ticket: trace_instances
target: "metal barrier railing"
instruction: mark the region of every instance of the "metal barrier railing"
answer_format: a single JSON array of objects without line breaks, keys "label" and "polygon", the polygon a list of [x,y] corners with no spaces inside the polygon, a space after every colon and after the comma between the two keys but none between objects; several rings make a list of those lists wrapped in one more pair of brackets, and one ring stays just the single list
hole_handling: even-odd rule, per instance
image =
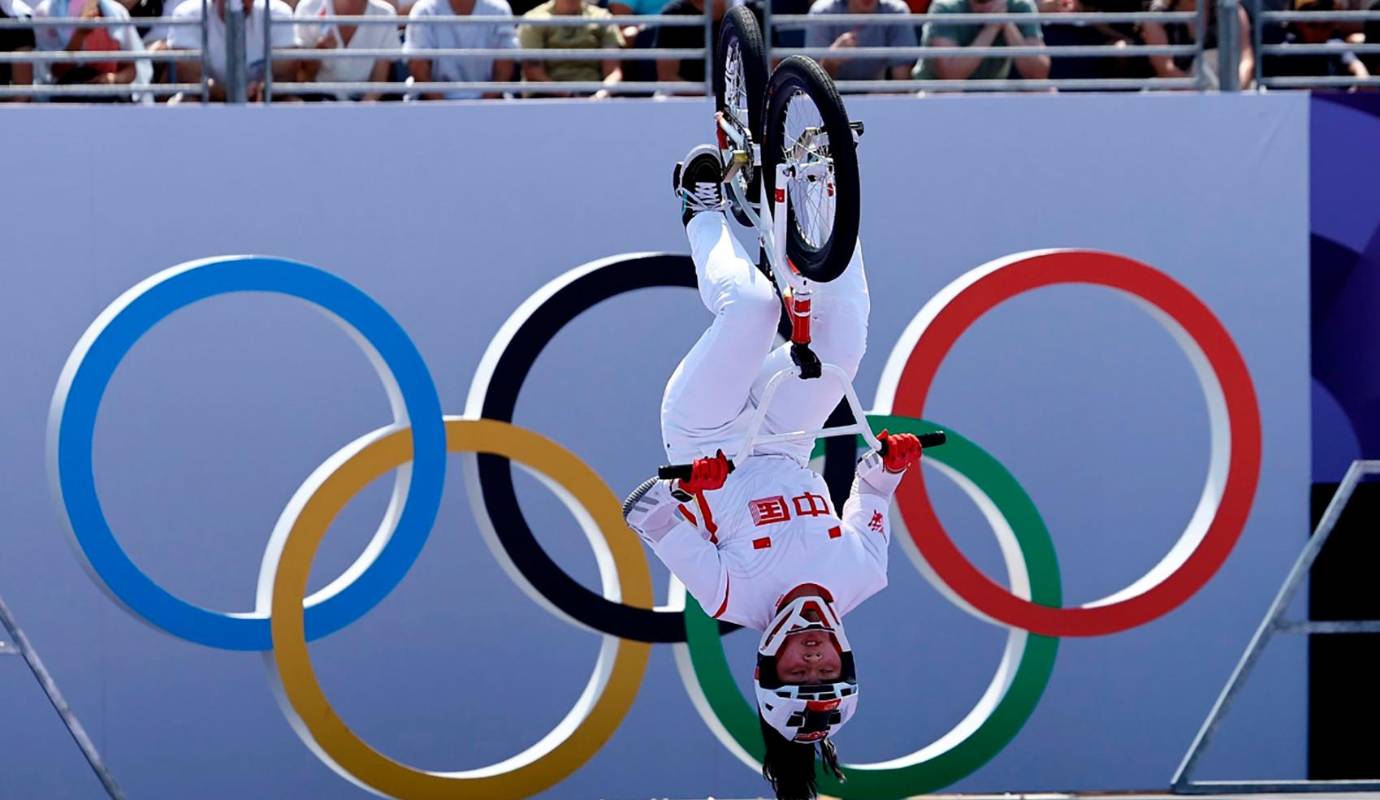
[{"label": "metal barrier railing", "polygon": [[[0,19],[0,29],[24,29],[36,31],[45,28],[130,29],[136,31],[140,26],[155,25],[163,27],[198,27],[201,34],[201,47],[195,50],[157,51],[141,50],[123,51],[32,51],[0,53],[0,64],[24,63],[45,67],[51,64],[76,64],[113,61],[151,64],[161,62],[197,61],[201,63],[203,79],[201,83],[178,83],[162,84],[136,81],[130,84],[99,85],[91,84],[64,85],[47,83],[26,85],[0,86],[0,100],[9,97],[47,99],[72,97],[133,99],[139,97],[151,98],[196,92],[204,97],[206,93],[207,28],[199,21],[149,18],[145,17],[120,19],[40,16],[23,19]],[[208,4],[207,0],[200,0],[204,19]]]},{"label": "metal barrier railing", "polygon": [[951,80],[937,79],[850,81],[836,81],[838,91],[848,93],[908,93],[925,91],[962,92],[994,92],[1079,91],[1182,90],[1200,89],[1198,77],[1179,78],[1025,79]]},{"label": "metal barrier railing", "polygon": [[[613,15],[597,20],[600,25],[703,28],[705,45],[693,48],[580,49],[481,48],[477,49],[436,48],[388,49],[273,47],[273,27],[330,24],[406,26],[413,25],[500,25],[546,27],[586,26],[591,20],[580,17],[538,19],[461,16],[404,17],[323,15],[304,19],[274,19],[271,14],[264,17],[263,48],[270,63],[310,60],[361,59],[406,61],[439,58],[483,58],[518,61],[599,60],[617,61],[704,60],[706,81],[625,81],[621,83],[506,81],[374,83],[370,82],[319,82],[274,81],[272,68],[264,68],[263,99],[271,103],[274,92],[412,95],[461,91],[575,93],[602,91],[612,94],[707,93],[711,54],[712,19],[701,15]],[[0,54],[0,64],[26,63],[40,66],[121,61],[156,63],[198,62],[201,82],[105,85],[89,84],[61,85],[45,82],[24,86],[0,86],[0,97],[51,99],[88,97],[95,98],[197,94],[205,103],[210,95],[211,67],[207,60],[207,0],[201,0],[203,16],[198,20],[178,20],[165,18],[97,19],[39,17],[0,20],[0,29],[80,28],[199,27],[203,45],[198,49],[119,51],[26,51]],[[231,102],[244,102],[248,83],[244,53],[245,21],[241,5],[226,3],[227,62],[224,66],[226,96]]]},{"label": "metal barrier railing", "polygon": [[[1011,47],[861,47],[836,50],[820,47],[773,47],[771,32],[807,28],[813,25],[922,25],[934,20],[926,15],[859,14],[813,15],[767,15],[766,20],[769,56],[772,60],[794,54],[837,60],[880,58],[1022,57],[1026,56],[1083,57],[1191,56],[1198,65],[1203,51],[1201,34],[1195,44],[1110,46],[1082,45]],[[531,61],[580,60],[648,61],[705,57],[708,76],[708,50],[666,49],[601,50],[589,49],[533,50],[526,49],[412,50],[401,56],[378,50],[304,49],[273,49],[274,61],[401,57],[416,59],[466,56]],[[937,90],[999,91],[1065,89],[1182,89],[1205,88],[1200,69],[1190,78],[1014,80],[959,81],[947,80],[838,81],[840,90],[848,92],[889,92]],[[638,82],[603,84],[592,82],[539,82],[517,80],[458,83],[411,83],[405,91],[412,93],[451,91],[584,93],[602,90],[612,94],[663,92],[709,92],[709,86],[690,83]],[[943,16],[944,24],[1035,23],[1083,24],[1092,23],[1118,24],[1150,21],[1196,25],[1200,31],[1205,29],[1205,10],[1187,12],[1051,13],[956,14]],[[398,93],[398,89],[365,82],[278,83],[275,91],[360,94],[381,92]],[[598,20],[601,25],[701,25],[703,18],[676,16],[612,16]],[[587,17],[534,20],[512,19],[514,25],[589,25]],[[335,16],[315,18],[310,22],[384,24],[394,21],[385,17],[364,18]],[[427,21],[476,25],[494,25],[493,18],[437,17]],[[706,46],[711,32],[706,24]]]},{"label": "metal barrier railing", "polygon": [[273,24],[301,24],[332,23],[356,25],[387,25],[392,24],[402,27],[412,24],[480,25],[510,24],[516,26],[529,25],[535,27],[580,27],[590,25],[648,25],[660,27],[702,27],[704,23],[702,15],[611,15],[597,19],[586,17],[557,17],[530,19],[521,16],[509,17],[463,15],[438,15],[416,18],[404,16],[377,16],[315,15],[308,19],[293,18],[291,23],[281,21]]},{"label": "metal barrier railing", "polygon": [[1265,71],[1265,56],[1274,56],[1287,58],[1311,55],[1341,55],[1350,53],[1358,56],[1371,53],[1380,53],[1380,42],[1357,44],[1347,42],[1325,43],[1264,43],[1265,29],[1268,24],[1343,22],[1357,23],[1380,22],[1380,11],[1279,11],[1261,10],[1257,13],[1258,21],[1252,33],[1256,52],[1255,73],[1257,86],[1265,88],[1298,89],[1303,88],[1355,89],[1365,87],[1380,87],[1380,75],[1359,76],[1294,76],[1268,75]]},{"label": "metal barrier railing", "polygon": [[1183,22],[1195,22],[1199,15],[1196,11],[1174,12],[1141,11],[1137,12],[1110,12],[960,13],[939,15],[919,14],[833,14],[771,15],[773,31],[799,29],[817,25],[921,25],[936,20],[948,24],[974,23],[978,24],[1014,22],[1061,23],[1079,23],[1096,22],[1108,24],[1152,21],[1164,23]]},{"label": "metal barrier railing", "polygon": [[947,27],[1015,23],[1041,26],[1055,25],[1120,24],[1149,22],[1193,25],[1197,33],[1194,44],[1135,45],[1041,45],[870,47],[773,47],[769,44],[771,58],[799,55],[834,61],[904,58],[929,59],[988,57],[1019,58],[1038,55],[1052,58],[1130,58],[1142,56],[1192,56],[1194,68],[1190,78],[1080,78],[1034,79],[1019,77],[991,80],[968,79],[958,80],[932,79],[900,80],[888,79],[836,81],[840,91],[884,93],[947,91],[1150,90],[1207,89],[1205,72],[1201,68],[1207,5],[1201,2],[1195,11],[984,13],[961,13],[937,15],[881,14],[821,14],[769,15],[768,27],[775,32],[807,30],[812,27],[917,26],[940,23]]},{"label": "metal barrier railing", "polygon": [[689,82],[623,82],[607,85],[600,82],[551,81],[421,82],[408,83],[340,82],[277,82],[275,90],[289,94],[309,92],[359,94],[378,93],[387,95],[437,93],[456,91],[496,92],[513,91],[515,87],[524,91],[555,93],[591,93],[605,89],[612,94],[651,94],[657,91],[684,93],[700,92],[704,84]]},{"label": "metal barrier railing", "polygon": [[402,85],[367,82],[273,82],[271,69],[265,69],[264,100],[272,103],[274,92],[361,95],[376,93],[412,97],[429,93],[468,92],[579,94],[601,92],[611,94],[710,93],[709,81],[712,74],[713,19],[707,15],[610,15],[594,20],[577,16],[531,19],[523,17],[447,16],[410,17],[325,15],[275,24],[393,24],[401,28],[412,25],[500,25],[540,27],[560,27],[654,25],[658,27],[703,27],[703,46],[696,48],[636,48],[619,50],[610,48],[424,48],[376,50],[360,48],[273,48],[271,40],[272,19],[264,27],[264,49],[271,62],[304,60],[365,59],[422,60],[440,58],[485,58],[518,62],[541,61],[643,61],[704,59],[704,83],[680,81],[622,81],[615,83],[576,81],[409,81]]},{"label": "metal barrier railing", "polygon": [[[837,80],[841,92],[886,93],[938,91],[1143,90],[1209,89],[1210,85],[1204,58],[1209,8],[1215,9],[1218,44],[1218,76],[1222,91],[1239,90],[1239,60],[1242,36],[1251,36],[1256,88],[1347,87],[1380,86],[1380,76],[1271,76],[1265,62],[1275,57],[1380,53],[1380,43],[1265,43],[1265,28],[1292,22],[1380,22],[1380,11],[1256,11],[1249,34],[1240,30],[1236,0],[1200,0],[1195,11],[984,13],[947,14],[942,16],[899,14],[763,14],[770,60],[797,54],[828,61],[972,58],[1086,58],[1191,57],[1192,67],[1187,77],[1007,78],[992,80],[913,79]],[[281,25],[385,25],[400,28],[415,25],[461,25],[560,27],[591,25],[590,17],[555,17],[540,19],[462,16],[399,17],[326,15],[292,20],[267,16],[261,28],[268,64],[357,59],[404,61],[450,58],[470,58],[520,62],[583,61],[647,62],[704,59],[706,82],[626,80],[621,82],[500,80],[380,82],[275,80],[272,67],[263,69],[263,99],[271,103],[275,94],[396,95],[466,92],[533,94],[606,94],[708,93],[713,21],[706,16],[650,15],[612,15],[592,21],[600,26],[703,27],[703,46],[613,49],[449,48],[350,48],[273,47],[273,30]],[[247,85],[243,11],[239,3],[227,3],[227,64],[207,64],[207,27],[201,20],[40,18],[0,21],[0,28],[117,28],[199,26],[202,36],[202,48],[118,53],[50,51],[0,53],[0,64],[28,63],[45,70],[53,65],[119,61],[172,64],[198,62],[201,81],[134,85],[65,85],[0,86],[0,98],[18,96],[43,98],[196,95],[207,102],[212,71],[225,76],[227,99],[243,102]],[[1041,44],[1014,46],[784,47],[771,45],[777,34],[820,26],[921,26],[940,21],[946,26],[1005,24],[1063,25],[1176,24],[1193,26],[1194,42],[1186,44]],[[200,0],[204,19],[208,0]]]},{"label": "metal barrier railing", "polygon": [[180,26],[187,27],[201,25],[196,21],[178,20],[144,17],[133,17],[125,19],[85,18],[73,17],[32,17],[21,19],[0,19],[0,29],[35,29],[49,27],[139,27],[154,24],[173,27]]}]

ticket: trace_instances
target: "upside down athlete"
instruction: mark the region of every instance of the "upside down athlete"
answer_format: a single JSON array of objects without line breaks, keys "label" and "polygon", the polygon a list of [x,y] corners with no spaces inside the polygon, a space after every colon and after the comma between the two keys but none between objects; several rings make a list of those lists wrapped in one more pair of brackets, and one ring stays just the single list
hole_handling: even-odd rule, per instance
[{"label": "upside down athlete", "polygon": [[[920,459],[921,447],[915,435],[881,433],[887,456],[871,453],[859,462],[851,493],[840,516],[832,506],[824,480],[807,466],[813,438],[758,445],[730,471],[722,450],[737,451],[770,377],[792,364],[788,345],[773,347],[781,306],[773,284],[755,265],[731,231],[724,210],[719,153],[705,145],[692,150],[677,168],[675,179],[702,299],[715,318],[670,377],[661,406],[662,437],[672,463],[694,463],[690,480],[647,480],[628,497],[623,510],[629,524],[713,617],[762,631],[754,683],[766,755],[762,772],[780,800],[806,800],[816,795],[815,746],[827,767],[841,777],[832,736],[855,713],[858,695],[853,653],[840,619],[886,585],[890,500],[906,469]],[[845,272],[835,281],[814,286],[811,347],[822,361],[839,367],[852,379],[864,352],[870,303],[859,244]],[[841,386],[823,379],[789,381],[778,389],[765,416],[763,434],[818,430],[842,397]]]}]

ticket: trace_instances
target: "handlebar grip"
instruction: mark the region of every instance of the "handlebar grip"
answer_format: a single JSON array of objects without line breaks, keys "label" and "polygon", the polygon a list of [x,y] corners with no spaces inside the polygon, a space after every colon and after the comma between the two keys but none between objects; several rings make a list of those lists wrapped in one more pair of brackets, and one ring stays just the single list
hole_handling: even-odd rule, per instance
[{"label": "handlebar grip", "polygon": [[[934,447],[945,444],[947,437],[943,431],[936,431],[931,433],[919,434],[918,439],[922,449]],[[885,456],[887,452],[887,443],[883,440],[881,449],[878,451],[880,455]]]},{"label": "handlebar grip", "polygon": [[[678,465],[664,465],[658,468],[658,478],[664,480],[671,480],[675,479],[686,480],[690,480],[692,476],[693,464],[680,464]],[[731,475],[735,468],[733,461],[729,459],[728,464],[728,471]]]},{"label": "handlebar grip", "polygon": [[938,431],[919,435],[919,441],[923,448],[933,447],[945,444],[947,440],[946,434],[942,431]]}]

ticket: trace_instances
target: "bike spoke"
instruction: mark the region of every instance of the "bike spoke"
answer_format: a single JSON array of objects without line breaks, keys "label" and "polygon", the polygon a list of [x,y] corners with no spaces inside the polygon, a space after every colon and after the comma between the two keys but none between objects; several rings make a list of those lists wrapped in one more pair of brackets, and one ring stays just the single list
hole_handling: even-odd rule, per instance
[{"label": "bike spoke", "polygon": [[727,105],[739,126],[745,130],[749,128],[747,90],[740,45],[736,40],[728,45],[725,62],[725,87],[724,98]]},{"label": "bike spoke", "polygon": [[821,175],[817,173],[818,166],[831,164],[830,145],[821,115],[811,99],[802,92],[798,92],[787,101],[783,124],[783,163],[801,168],[814,166],[817,170],[798,170],[796,176],[787,180],[787,189],[797,230],[804,241],[813,248],[820,248],[832,233],[836,203],[830,191],[833,171],[827,170]]},{"label": "bike spoke", "polygon": [[[724,54],[723,108],[725,121],[742,134],[743,146],[750,150],[752,140],[746,67],[743,61],[743,52],[740,42],[735,39],[729,42]],[[749,165],[742,168],[733,180],[740,197],[750,204],[757,199],[750,196],[750,185],[753,175],[753,167]],[[725,164],[731,155],[730,151],[724,151]]]}]

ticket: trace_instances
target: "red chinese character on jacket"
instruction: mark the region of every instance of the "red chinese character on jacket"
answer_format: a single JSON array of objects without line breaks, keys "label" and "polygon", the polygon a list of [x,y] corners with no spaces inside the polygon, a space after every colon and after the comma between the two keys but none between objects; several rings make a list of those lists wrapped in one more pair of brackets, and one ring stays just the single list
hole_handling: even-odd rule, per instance
[{"label": "red chinese character on jacket", "polygon": [[755,526],[761,526],[790,520],[790,516],[784,496],[776,496],[749,501],[749,507]]},{"label": "red chinese character on jacket", "polygon": [[884,532],[884,519],[883,514],[879,511],[874,511],[874,512],[868,526],[872,530],[878,532]]},{"label": "red chinese character on jacket", "polygon": [[807,492],[806,494],[794,497],[792,499],[797,516],[808,516],[812,517],[829,514],[829,510],[827,502],[823,496]]}]

